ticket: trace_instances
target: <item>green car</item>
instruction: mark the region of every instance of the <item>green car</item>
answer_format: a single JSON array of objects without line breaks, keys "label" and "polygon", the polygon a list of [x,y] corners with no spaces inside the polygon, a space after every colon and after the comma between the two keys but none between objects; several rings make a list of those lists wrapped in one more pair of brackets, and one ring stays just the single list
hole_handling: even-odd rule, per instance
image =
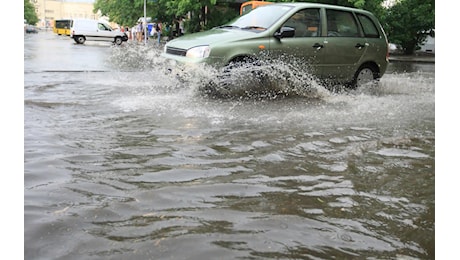
[{"label": "green car", "polygon": [[380,23],[372,13],[363,10],[338,6],[312,3],[276,3],[259,7],[227,24],[205,31],[182,36],[168,42],[165,46],[162,56],[183,63],[205,63],[220,68],[230,68],[237,64],[252,63],[268,56],[273,63],[278,59],[302,61],[312,74],[322,82],[357,87],[370,82],[375,82],[382,77],[388,67],[388,44],[386,35]]}]

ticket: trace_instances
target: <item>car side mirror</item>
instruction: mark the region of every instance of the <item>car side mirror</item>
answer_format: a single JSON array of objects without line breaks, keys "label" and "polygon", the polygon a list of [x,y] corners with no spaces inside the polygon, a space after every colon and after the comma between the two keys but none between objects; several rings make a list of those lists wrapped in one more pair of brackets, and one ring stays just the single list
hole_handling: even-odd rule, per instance
[{"label": "car side mirror", "polygon": [[278,38],[276,39],[287,38],[294,37],[295,33],[295,29],[291,27],[281,27],[279,31],[275,32],[274,37]]}]

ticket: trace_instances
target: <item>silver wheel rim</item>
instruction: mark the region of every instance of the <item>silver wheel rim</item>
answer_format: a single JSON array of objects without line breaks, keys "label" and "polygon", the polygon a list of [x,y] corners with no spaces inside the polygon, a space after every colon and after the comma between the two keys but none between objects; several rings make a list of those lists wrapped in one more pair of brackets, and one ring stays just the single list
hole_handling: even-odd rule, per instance
[{"label": "silver wheel rim", "polygon": [[373,81],[374,79],[374,75],[373,71],[369,68],[365,68],[361,70],[357,76],[356,83],[356,84],[358,87],[366,84]]}]

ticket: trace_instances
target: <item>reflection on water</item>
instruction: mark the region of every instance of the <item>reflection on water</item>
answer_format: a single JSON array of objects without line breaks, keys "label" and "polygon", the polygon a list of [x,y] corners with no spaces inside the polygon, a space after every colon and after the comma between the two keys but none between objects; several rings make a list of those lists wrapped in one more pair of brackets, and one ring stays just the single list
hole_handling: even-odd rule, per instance
[{"label": "reflection on water", "polygon": [[390,63],[387,69],[387,73],[407,73],[418,72],[422,72],[426,73],[427,72],[435,74],[435,67],[432,63],[426,62],[412,62],[400,61],[396,61]]},{"label": "reflection on water", "polygon": [[[434,71],[391,73],[384,76],[379,87],[332,93],[317,85],[300,95],[249,99],[211,99],[199,94],[199,83],[212,77],[214,72],[208,68],[175,66],[161,59],[153,46],[127,45],[121,48],[102,46],[85,51],[105,52],[110,64],[94,68],[100,72],[45,72],[35,65],[27,67],[24,85],[24,177],[25,259],[206,259],[321,259],[434,259]],[[24,59],[31,64],[38,61],[31,55]],[[280,64],[276,71],[288,71]]]}]

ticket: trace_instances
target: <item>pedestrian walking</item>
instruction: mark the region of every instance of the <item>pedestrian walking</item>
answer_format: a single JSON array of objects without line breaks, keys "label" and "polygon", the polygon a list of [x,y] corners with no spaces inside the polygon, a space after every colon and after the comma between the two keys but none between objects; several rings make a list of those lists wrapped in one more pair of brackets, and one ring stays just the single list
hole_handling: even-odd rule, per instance
[{"label": "pedestrian walking", "polygon": [[157,40],[159,46],[160,44],[162,32],[162,25],[161,21],[157,21],[156,26],[155,24],[155,29],[157,33]]},{"label": "pedestrian walking", "polygon": [[179,22],[179,29],[178,36],[182,36],[185,32],[184,23],[184,18],[182,17],[180,17]]},{"label": "pedestrian walking", "polygon": [[142,22],[139,22],[136,28],[137,41],[140,42],[142,42],[143,30]]},{"label": "pedestrian walking", "polygon": [[129,27],[127,26],[126,25],[125,32],[127,34],[128,38],[128,40],[131,40],[132,38],[131,32]]},{"label": "pedestrian walking", "polygon": [[136,25],[132,27],[131,32],[131,37],[133,41],[137,41],[137,25]]}]

